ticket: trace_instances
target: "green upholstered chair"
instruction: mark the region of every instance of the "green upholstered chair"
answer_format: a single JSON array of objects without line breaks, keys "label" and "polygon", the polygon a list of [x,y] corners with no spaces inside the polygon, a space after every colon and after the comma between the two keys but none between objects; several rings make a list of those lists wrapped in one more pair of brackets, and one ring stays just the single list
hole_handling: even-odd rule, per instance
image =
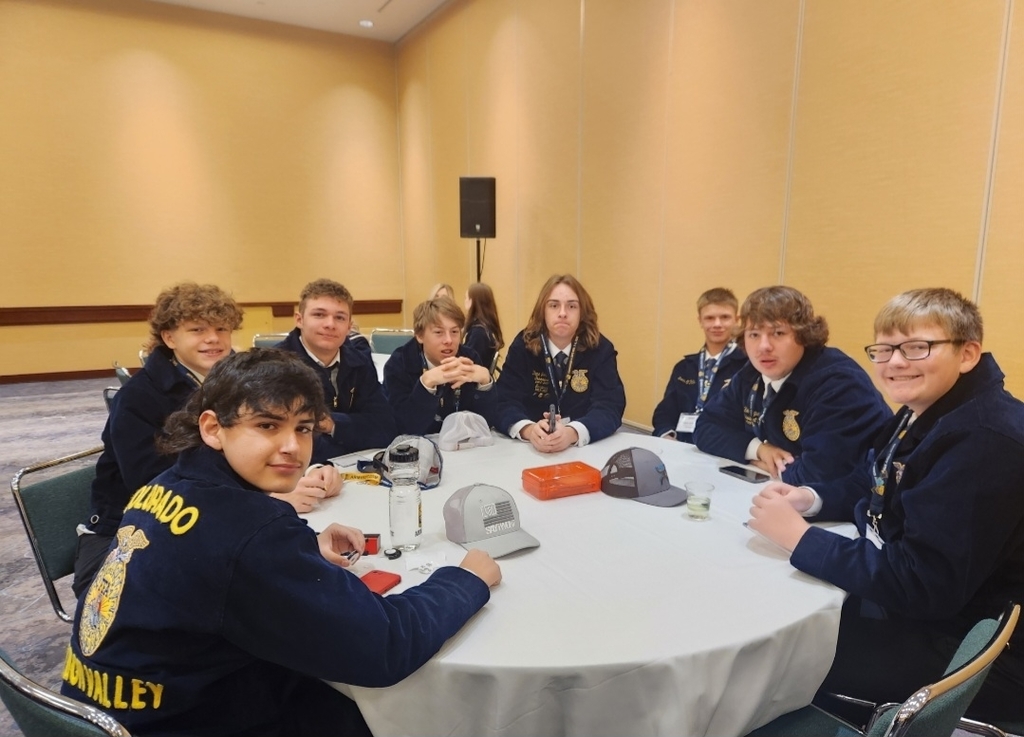
[{"label": "green upholstered chair", "polygon": [[414,332],[410,329],[397,329],[375,328],[371,331],[370,342],[373,353],[390,354],[414,337]]},{"label": "green upholstered chair", "polygon": [[958,726],[959,730],[988,737],[1008,737],[1011,735],[1019,737],[1024,737],[1024,722],[999,722],[990,724],[969,719],[963,717]]},{"label": "green upholstered chair", "polygon": [[78,539],[77,526],[86,520],[90,509],[91,484],[95,476],[95,463],[23,487],[22,482],[25,477],[35,473],[61,466],[102,452],[103,447],[99,446],[88,450],[26,467],[18,471],[11,481],[11,489],[52,606],[59,617],[68,623],[73,619],[62,606],[54,581],[73,573]]},{"label": "green upholstered chair", "polygon": [[131,376],[130,372],[116,361],[114,361],[113,366],[116,376],[121,386],[127,383]]},{"label": "green upholstered chair", "polygon": [[128,731],[112,717],[95,708],[63,696],[33,681],[20,672],[6,653],[0,649],[0,697],[25,737],[131,737]]},{"label": "green upholstered chair", "polygon": [[108,412],[111,410],[113,398],[119,389],[120,387],[110,386],[103,389],[102,394]]},{"label": "green upholstered chair", "polygon": [[999,620],[985,619],[976,624],[966,636],[954,656],[942,679],[919,690],[902,704],[885,704],[877,708],[864,731],[812,705],[784,715],[750,733],[747,737],[830,737],[855,737],[859,735],[870,737],[947,737],[961,727],[961,720],[970,703],[982,685],[993,662],[1006,646],[1019,618],[1020,605],[1010,605]]},{"label": "green upholstered chair", "polygon": [[284,340],[288,335],[287,331],[283,333],[258,333],[253,336],[252,347],[259,348],[273,348]]}]

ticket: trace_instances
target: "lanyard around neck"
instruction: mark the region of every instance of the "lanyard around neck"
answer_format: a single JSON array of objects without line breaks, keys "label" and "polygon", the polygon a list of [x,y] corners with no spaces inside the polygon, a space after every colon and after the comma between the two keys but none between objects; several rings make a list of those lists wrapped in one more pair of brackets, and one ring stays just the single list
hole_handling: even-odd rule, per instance
[{"label": "lanyard around neck", "polygon": [[695,409],[697,413],[701,412],[707,400],[710,390],[718,371],[726,357],[735,349],[736,343],[731,342],[721,353],[711,368],[707,368],[706,364],[709,359],[706,346],[701,349],[699,356],[699,362],[698,383],[699,391]]},{"label": "lanyard around neck", "polygon": [[[768,409],[771,403],[777,394],[771,386],[771,382],[765,382],[765,391],[762,393],[761,384],[763,377],[760,375],[753,385],[750,392],[747,403],[748,411],[752,421],[755,434],[759,439],[763,439],[762,436],[764,420]],[[762,397],[762,406],[755,420],[754,417],[758,397]]]},{"label": "lanyard around neck", "polygon": [[566,365],[564,373],[560,381],[556,377],[554,369],[554,363],[548,345],[548,340],[546,335],[541,335],[541,343],[545,357],[545,364],[555,401],[557,411],[561,415],[561,409],[560,405],[568,385],[575,356],[578,338],[574,337],[572,341],[569,356]]},{"label": "lanyard around neck", "polygon": [[872,492],[868,513],[876,534],[879,533],[878,525],[883,515],[884,505],[884,497],[890,470],[893,466],[893,459],[896,451],[906,431],[913,413],[908,407],[904,407],[894,432],[880,456],[876,458],[872,468],[873,483]]}]

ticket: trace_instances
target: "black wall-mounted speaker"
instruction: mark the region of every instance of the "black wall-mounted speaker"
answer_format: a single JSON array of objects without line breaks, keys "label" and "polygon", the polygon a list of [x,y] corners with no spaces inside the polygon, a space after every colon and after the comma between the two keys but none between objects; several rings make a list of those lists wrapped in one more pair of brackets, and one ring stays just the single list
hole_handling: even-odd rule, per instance
[{"label": "black wall-mounted speaker", "polygon": [[496,238],[496,212],[495,193],[496,181],[494,177],[460,177],[460,232],[462,238]]}]

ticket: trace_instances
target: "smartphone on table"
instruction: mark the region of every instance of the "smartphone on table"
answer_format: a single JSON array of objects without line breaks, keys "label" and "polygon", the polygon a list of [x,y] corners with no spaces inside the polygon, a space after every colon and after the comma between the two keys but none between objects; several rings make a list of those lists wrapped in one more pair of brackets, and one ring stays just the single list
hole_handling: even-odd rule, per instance
[{"label": "smartphone on table", "polygon": [[762,483],[770,480],[770,476],[762,472],[736,465],[729,465],[718,468],[723,473],[751,483]]}]

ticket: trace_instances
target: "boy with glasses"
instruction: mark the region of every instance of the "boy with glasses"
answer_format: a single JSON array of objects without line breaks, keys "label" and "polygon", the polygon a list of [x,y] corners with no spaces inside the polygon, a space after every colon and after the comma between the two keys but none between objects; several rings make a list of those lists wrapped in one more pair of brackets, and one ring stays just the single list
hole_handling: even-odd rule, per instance
[{"label": "boy with glasses", "polygon": [[792,287],[775,286],[759,289],[747,297],[740,312],[739,324],[749,362],[735,375],[731,383],[708,403],[697,419],[693,442],[704,452],[757,466],[772,476],[794,484],[838,478],[849,472],[863,455],[878,429],[892,414],[862,368],[840,350],[825,346],[829,333],[824,317],[816,315],[808,298]]},{"label": "boy with glasses", "polygon": [[[754,499],[749,526],[792,552],[791,562],[797,569],[830,582],[852,594],[843,607],[836,658],[821,690],[876,702],[902,702],[918,688],[939,679],[964,635],[979,619],[999,616],[1007,602],[1024,599],[1024,405],[1003,389],[1003,374],[990,353],[982,353],[982,319],[975,305],[950,289],[919,289],[893,297],[875,319],[875,343],[866,347],[877,379],[893,402],[903,406],[879,433],[857,469],[845,478],[807,488],[772,482]],[[1019,648],[1024,639],[1019,628],[997,661],[966,715],[985,721],[1024,721],[1024,656]],[[808,525],[808,519],[855,521],[861,536],[853,539]]]}]

